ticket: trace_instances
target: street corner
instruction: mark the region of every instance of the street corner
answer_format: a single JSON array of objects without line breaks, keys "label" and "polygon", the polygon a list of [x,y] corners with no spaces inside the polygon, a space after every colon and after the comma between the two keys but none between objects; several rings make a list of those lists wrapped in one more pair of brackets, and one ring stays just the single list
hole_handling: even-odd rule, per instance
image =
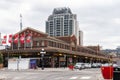
[{"label": "street corner", "polygon": [[104,80],[103,76],[101,75],[103,74],[99,74],[97,77],[96,75],[97,79],[98,80]]}]

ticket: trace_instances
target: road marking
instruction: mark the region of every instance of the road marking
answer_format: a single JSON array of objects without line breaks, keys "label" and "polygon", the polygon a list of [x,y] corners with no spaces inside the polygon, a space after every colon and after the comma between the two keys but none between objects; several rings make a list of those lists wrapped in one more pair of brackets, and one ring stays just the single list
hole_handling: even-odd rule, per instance
[{"label": "road marking", "polygon": [[13,80],[22,79],[19,77],[14,77]]},{"label": "road marking", "polygon": [[30,80],[34,80],[38,78],[37,76],[30,76],[28,77],[27,75],[26,77],[22,77],[22,79],[20,80],[25,79]]},{"label": "road marking", "polygon": [[82,77],[79,79],[90,79],[92,77],[89,76],[85,76],[87,77]]},{"label": "road marking", "polygon": [[63,77],[59,77],[55,78],[55,79],[59,80],[65,78]]},{"label": "road marking", "polygon": [[69,79],[77,79],[79,77],[72,77]]}]

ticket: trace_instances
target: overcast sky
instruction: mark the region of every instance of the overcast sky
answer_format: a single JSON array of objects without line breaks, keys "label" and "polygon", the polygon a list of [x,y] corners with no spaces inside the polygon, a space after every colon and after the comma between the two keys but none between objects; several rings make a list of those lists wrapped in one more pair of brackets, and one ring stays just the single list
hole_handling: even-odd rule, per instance
[{"label": "overcast sky", "polygon": [[22,13],[23,23],[23,28],[27,27],[31,27],[39,30],[43,32],[45,32],[45,22],[50,14],[52,14],[52,12],[54,8],[63,7],[68,7],[71,9],[72,13],[77,14],[77,19],[79,23],[79,27],[81,31],[82,30],[84,34],[84,44],[85,46],[92,45],[97,45],[99,44],[104,49],[114,49],[118,46],[120,46],[120,0],[0,0],[0,32],[3,34],[13,34],[19,31],[20,29],[20,13]]}]

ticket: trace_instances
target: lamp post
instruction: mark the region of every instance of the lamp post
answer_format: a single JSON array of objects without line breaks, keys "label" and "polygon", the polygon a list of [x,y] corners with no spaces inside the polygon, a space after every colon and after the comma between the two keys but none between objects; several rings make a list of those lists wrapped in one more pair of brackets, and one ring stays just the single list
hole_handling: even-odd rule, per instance
[{"label": "lamp post", "polygon": [[44,70],[44,54],[46,54],[45,50],[42,48],[41,53],[40,51],[41,57],[42,65],[41,69]]},{"label": "lamp post", "polygon": [[66,65],[66,53],[64,56],[65,63],[64,61],[64,69]]}]

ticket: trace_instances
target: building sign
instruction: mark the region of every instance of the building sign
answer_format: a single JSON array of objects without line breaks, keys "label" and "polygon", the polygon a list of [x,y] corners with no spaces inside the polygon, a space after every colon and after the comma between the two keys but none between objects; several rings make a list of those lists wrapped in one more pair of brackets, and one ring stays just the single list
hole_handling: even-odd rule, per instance
[{"label": "building sign", "polygon": [[65,61],[64,57],[60,57],[59,60],[60,61]]}]

